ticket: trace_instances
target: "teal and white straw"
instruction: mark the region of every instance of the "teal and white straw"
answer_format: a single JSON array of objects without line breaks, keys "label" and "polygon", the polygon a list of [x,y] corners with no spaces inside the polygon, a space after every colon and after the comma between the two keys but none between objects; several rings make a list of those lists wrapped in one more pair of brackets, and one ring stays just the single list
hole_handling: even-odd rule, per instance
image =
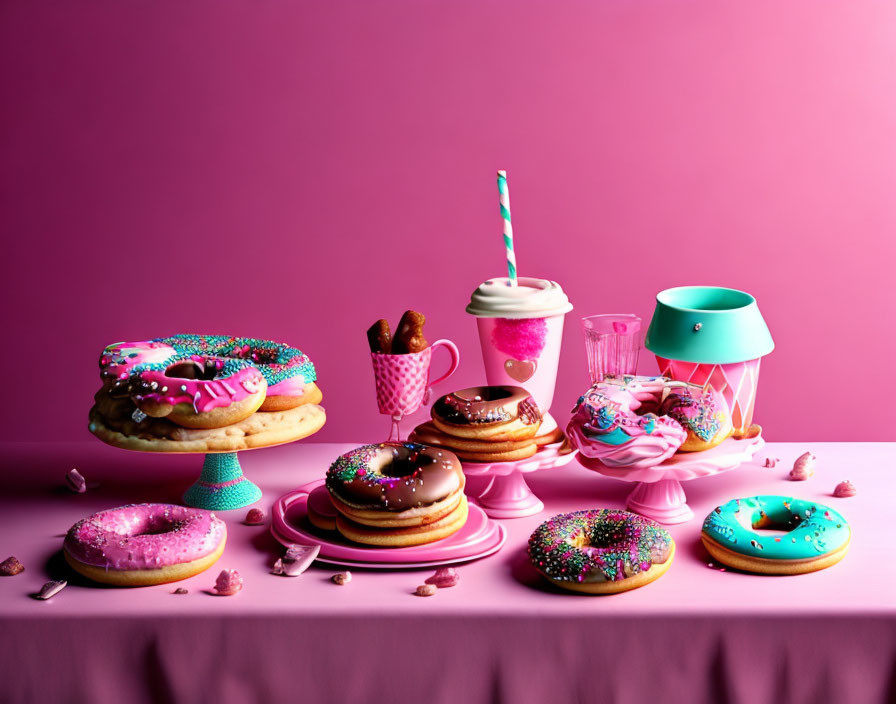
[{"label": "teal and white straw", "polygon": [[513,245],[513,234],[509,201],[509,193],[505,169],[497,171],[497,179],[499,194],[499,199],[500,211],[503,223],[503,231],[506,253],[509,283],[512,287],[517,285],[517,272],[515,255]]}]

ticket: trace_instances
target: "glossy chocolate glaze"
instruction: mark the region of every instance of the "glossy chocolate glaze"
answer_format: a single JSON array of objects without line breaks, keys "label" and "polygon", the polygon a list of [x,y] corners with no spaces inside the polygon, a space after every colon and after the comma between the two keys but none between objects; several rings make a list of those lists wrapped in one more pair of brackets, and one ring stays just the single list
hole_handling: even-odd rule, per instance
[{"label": "glossy chocolate glaze", "polygon": [[534,400],[525,389],[515,386],[480,386],[460,390],[446,395],[438,399],[431,409],[432,416],[444,423],[456,425],[468,425],[509,422],[518,418],[525,424],[529,425],[537,423],[542,420],[542,415]]},{"label": "glossy chocolate glaze", "polygon": [[396,512],[430,505],[447,498],[463,487],[464,479],[460,462],[454,454],[447,450],[414,443],[387,442],[359,447],[339,457],[330,467],[326,476],[326,486],[332,495],[350,505]]}]

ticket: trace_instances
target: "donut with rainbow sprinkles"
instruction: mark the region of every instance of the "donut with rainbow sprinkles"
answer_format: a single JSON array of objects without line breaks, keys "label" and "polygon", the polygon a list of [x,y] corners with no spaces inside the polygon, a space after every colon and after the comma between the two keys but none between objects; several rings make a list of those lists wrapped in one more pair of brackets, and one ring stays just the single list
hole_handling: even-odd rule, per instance
[{"label": "donut with rainbow sprinkles", "polygon": [[656,522],[642,516],[618,509],[591,509],[556,515],[541,524],[530,536],[528,547],[529,558],[536,570],[556,586],[573,591],[591,594],[608,594],[626,591],[649,584],[663,575],[671,566],[675,551],[675,544],[670,534]]}]

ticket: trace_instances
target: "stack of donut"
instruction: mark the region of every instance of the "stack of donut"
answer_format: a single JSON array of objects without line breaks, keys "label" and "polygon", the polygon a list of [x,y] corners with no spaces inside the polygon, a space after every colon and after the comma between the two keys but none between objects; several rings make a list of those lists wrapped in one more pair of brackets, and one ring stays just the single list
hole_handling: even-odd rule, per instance
[{"label": "stack of donut", "polygon": [[89,429],[103,441],[127,449],[173,452],[226,452],[293,441],[316,432],[326,422],[313,363],[299,350],[273,341],[213,335],[185,334],[145,341],[116,343],[106,348],[100,358],[102,386],[95,396],[95,404],[90,413]]},{"label": "stack of donut", "polygon": [[608,376],[592,386],[578,401],[567,429],[569,440],[580,452],[580,461],[587,466],[590,460],[612,467],[640,466],[645,467],[658,465],[678,451],[693,452],[711,449],[727,439],[733,432],[729,408],[722,395],[711,387],[706,388],[661,377],[625,376]]},{"label": "stack of donut", "polygon": [[542,414],[531,395],[523,388],[515,386],[481,386],[459,390],[439,398],[431,408],[432,420],[415,428],[410,437],[413,441],[450,450],[462,459],[472,462],[493,462],[522,460],[534,455],[540,446],[562,438],[562,433],[536,436],[542,422]]},{"label": "stack of donut", "polygon": [[309,503],[309,520],[318,528],[338,530],[342,536],[353,542],[380,547],[403,547],[428,543],[447,537],[464,527],[468,513],[468,505],[463,491],[465,480],[458,458],[449,451],[413,443],[388,442],[362,446],[340,456],[330,467],[326,475],[326,485],[334,512],[329,507]]}]

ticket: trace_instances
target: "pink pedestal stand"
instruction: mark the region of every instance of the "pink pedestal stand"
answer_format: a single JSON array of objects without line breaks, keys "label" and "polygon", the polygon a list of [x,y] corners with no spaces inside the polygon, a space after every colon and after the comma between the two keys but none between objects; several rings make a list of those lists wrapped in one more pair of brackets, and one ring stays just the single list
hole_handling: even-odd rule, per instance
[{"label": "pink pedestal stand", "polygon": [[677,524],[691,520],[695,515],[686,502],[686,496],[680,482],[709,476],[733,469],[750,460],[766,444],[760,435],[755,437],[739,439],[730,438],[713,449],[696,453],[677,453],[663,463],[650,467],[607,467],[597,460],[580,456],[579,460],[582,466],[606,476],[638,483],[627,499],[627,509],[666,524]]},{"label": "pink pedestal stand", "polygon": [[556,443],[546,446],[530,458],[513,462],[480,463],[462,462],[464,474],[471,476],[491,476],[491,481],[477,498],[477,502],[487,515],[494,518],[515,518],[533,515],[543,510],[544,504],[531,490],[523,475],[531,472],[563,466],[569,463],[577,455],[576,451],[560,454],[559,449],[562,443]]}]

